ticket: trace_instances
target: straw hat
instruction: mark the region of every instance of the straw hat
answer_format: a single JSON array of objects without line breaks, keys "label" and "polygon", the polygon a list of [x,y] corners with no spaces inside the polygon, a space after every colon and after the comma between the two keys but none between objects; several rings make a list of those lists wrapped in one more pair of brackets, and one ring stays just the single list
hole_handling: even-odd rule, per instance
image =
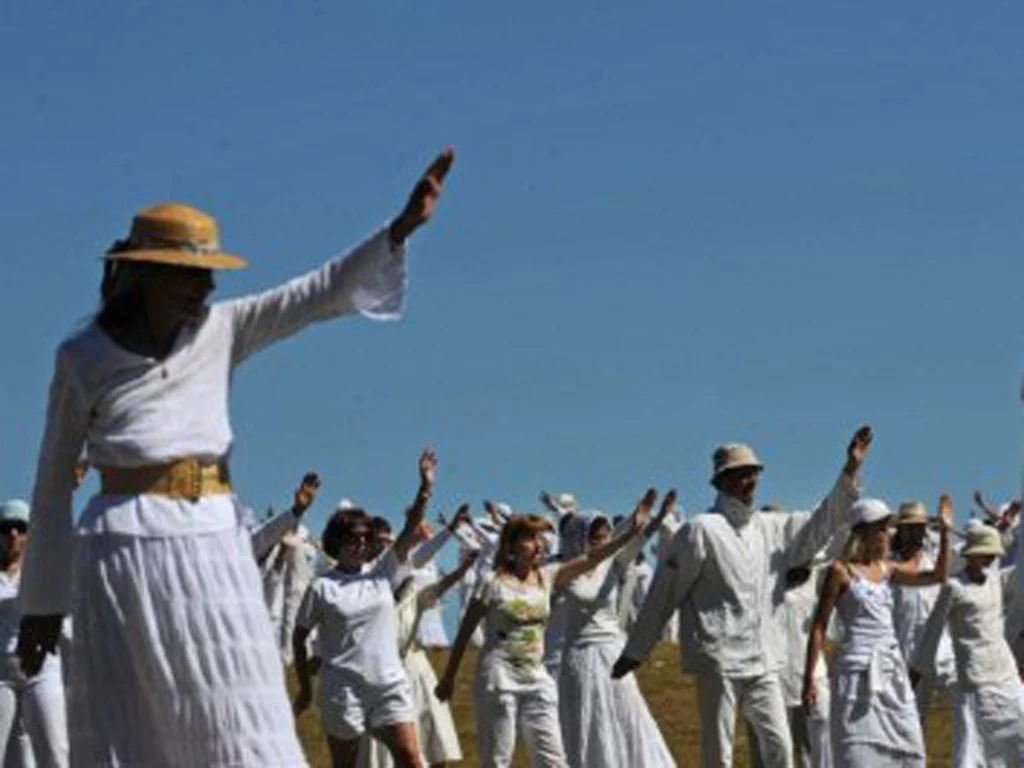
[{"label": "straw hat", "polygon": [[966,531],[966,544],[961,553],[964,556],[979,555],[1002,556],[1005,551],[1000,533],[993,527],[987,525],[969,526]]},{"label": "straw hat", "polygon": [[713,454],[713,470],[712,483],[722,474],[729,470],[744,468],[755,468],[763,471],[763,466],[751,447],[744,444],[728,444],[717,447]]},{"label": "straw hat", "polygon": [[111,260],[137,261],[214,270],[231,270],[244,268],[248,263],[240,257],[221,252],[218,224],[213,217],[193,207],[179,203],[163,203],[141,210],[134,216],[128,239],[116,241],[104,258]]},{"label": "straw hat", "polygon": [[20,499],[11,499],[0,504],[0,522],[19,522],[27,525],[29,521],[30,509],[28,503]]},{"label": "straw hat", "polygon": [[860,499],[853,504],[850,509],[849,516],[851,526],[877,523],[888,518],[892,517],[892,513],[888,506],[882,501],[877,499]]},{"label": "straw hat", "polygon": [[896,526],[911,525],[922,525],[927,524],[928,520],[927,510],[924,504],[918,501],[902,502],[894,521]]}]

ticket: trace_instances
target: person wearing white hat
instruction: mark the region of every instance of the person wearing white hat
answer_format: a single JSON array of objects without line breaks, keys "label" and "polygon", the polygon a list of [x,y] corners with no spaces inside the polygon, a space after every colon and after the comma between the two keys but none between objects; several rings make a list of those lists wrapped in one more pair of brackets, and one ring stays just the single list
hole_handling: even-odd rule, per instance
[{"label": "person wearing white hat", "polygon": [[[101,307],[92,320],[58,346],[32,500],[36,523],[25,556],[18,654],[28,675],[36,673],[57,644],[64,615],[75,616],[68,712],[73,765],[304,765],[242,507],[233,493],[229,464],[233,440],[229,412],[232,372],[253,355],[316,323],[351,314],[391,320],[401,315],[407,281],[405,241],[435,213],[455,153],[447,149],[427,168],[398,215],[350,253],[271,290],[225,302],[207,303],[215,286],[214,272],[242,268],[246,260],[221,250],[218,224],[211,216],[188,205],[164,202],[135,215],[129,234],[108,249],[100,291]],[[84,444],[101,486],[77,521],[73,513],[74,468]]]},{"label": "person wearing white hat", "polygon": [[889,559],[889,528],[893,515],[884,501],[861,498],[850,510],[851,529],[842,558],[834,562],[825,579],[808,642],[805,666],[803,700],[809,713],[816,706],[818,693],[816,669],[824,648],[826,631],[834,609],[838,612],[842,627],[833,663],[830,722],[834,766],[838,768],[860,768],[864,766],[925,766],[925,753],[923,735],[906,663],[900,652],[892,614],[892,584],[926,586],[946,581],[950,566],[950,532],[953,516],[952,501],[945,494],[939,502],[939,518],[942,531],[939,556],[934,569],[927,570]]},{"label": "person wearing white hat", "polygon": [[[944,632],[934,657],[934,664],[914,685],[915,693],[922,729],[926,731],[929,711],[933,694],[939,695],[950,704],[953,714],[953,768],[978,768],[980,755],[969,709],[961,706],[952,644],[948,632]],[[901,504],[894,518],[895,533],[891,543],[893,559],[924,571],[935,569],[937,549],[928,529],[930,523],[925,505],[919,501],[908,501]],[[893,583],[893,617],[902,655],[907,665],[911,664],[941,589],[940,585],[908,587]]]},{"label": "person wearing white hat", "polygon": [[0,547],[2,551],[2,569],[0,573],[0,658],[0,760],[7,755],[6,765],[35,763],[49,768],[69,765],[69,751],[62,670],[59,658],[50,656],[37,673],[30,676],[24,675],[15,652],[21,613],[18,603],[18,595],[23,557],[29,530],[29,504],[15,498],[0,504]]},{"label": "person wearing white hat", "polygon": [[914,666],[923,672],[929,669],[946,627],[952,640],[961,695],[972,716],[983,751],[983,764],[989,768],[1007,768],[1024,765],[1024,689],[1019,678],[1013,652],[1005,637],[1004,622],[1005,597],[1015,602],[1021,600],[1021,577],[1016,566],[1002,569],[993,567],[1005,552],[1000,532],[991,526],[981,525],[968,528],[966,543],[961,553],[966,561],[966,567],[944,586],[927,624],[924,636],[915,655]]},{"label": "person wearing white hat", "polygon": [[612,675],[619,678],[636,668],[659,639],[665,622],[682,604],[685,635],[681,644],[684,669],[696,672],[701,724],[701,764],[708,767],[731,766],[736,714],[740,706],[756,732],[763,761],[770,768],[789,768],[792,764],[792,745],[779,675],[787,653],[784,604],[785,574],[791,567],[808,562],[846,520],[851,505],[858,496],[857,477],[873,439],[869,426],[858,430],[847,447],[846,460],[835,486],[814,513],[761,513],[755,505],[756,490],[763,466],[749,446],[727,444],[714,451],[712,484],[719,492],[710,512],[694,516],[675,537],[669,557],[659,565],[646,600]]}]

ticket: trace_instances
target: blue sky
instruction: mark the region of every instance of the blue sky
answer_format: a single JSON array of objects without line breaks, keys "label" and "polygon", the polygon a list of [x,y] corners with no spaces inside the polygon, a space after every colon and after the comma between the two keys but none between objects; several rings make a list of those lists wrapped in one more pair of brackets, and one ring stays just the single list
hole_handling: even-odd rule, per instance
[{"label": "blue sky", "polygon": [[316,529],[335,500],[346,495],[395,518],[414,491],[419,447],[435,444],[442,462],[438,499],[443,506],[490,496],[529,508],[540,488],[574,490],[585,504],[617,513],[650,485],[678,486],[689,509],[708,504],[709,452],[720,441],[749,440],[768,464],[762,498],[804,508],[829,488],[849,435],[862,420],[875,424],[878,441],[865,479],[870,492],[894,501],[952,490],[963,518],[975,486],[1003,499],[1016,492],[1021,466],[1020,331],[1024,188],[1023,7],[1018,3],[537,3],[14,2],[0,9],[3,260],[0,497],[29,494],[54,346],[96,307],[100,252],[124,232],[133,211],[158,200],[187,200],[218,215],[227,247],[252,259],[252,269],[220,281],[221,298],[267,287],[320,263],[388,220],[434,152],[451,142],[460,153],[438,218],[414,243],[407,317],[397,325],[346,320],[315,328],[246,364],[236,377],[233,405],[236,486],[253,507],[281,504],[307,467],[324,474],[323,498],[310,515]]}]

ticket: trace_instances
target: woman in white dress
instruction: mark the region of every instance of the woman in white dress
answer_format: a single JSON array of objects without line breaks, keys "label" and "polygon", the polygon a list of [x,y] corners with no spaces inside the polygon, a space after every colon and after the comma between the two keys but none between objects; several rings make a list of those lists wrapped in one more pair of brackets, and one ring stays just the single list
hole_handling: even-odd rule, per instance
[{"label": "woman in white dress", "polygon": [[358,764],[360,741],[368,733],[382,740],[400,768],[421,768],[422,764],[416,733],[413,691],[400,657],[394,593],[408,574],[407,561],[433,489],[436,459],[429,449],[420,457],[420,489],[407,514],[405,526],[393,546],[379,556],[373,557],[371,518],[360,508],[336,512],[328,521],[322,537],[325,552],[337,562],[334,569],[310,583],[298,612],[292,642],[299,688],[293,707],[297,716],[312,702],[312,676],[306,649],[309,633],[317,628],[321,659],[319,709],[334,768],[349,768]]},{"label": "woman in white dress", "polygon": [[436,694],[444,702],[452,696],[458,669],[474,628],[486,618],[484,646],[478,658],[475,688],[479,764],[490,768],[503,768],[511,764],[517,733],[525,740],[532,767],[563,768],[567,763],[559,722],[557,686],[543,664],[545,627],[549,618],[552,593],[593,569],[627,545],[636,531],[642,528],[657,496],[652,488],[641,501],[626,530],[602,546],[592,548],[585,556],[544,566],[545,546],[544,535],[554,529],[550,522],[538,515],[514,515],[503,528],[493,571],[484,576],[464,616]]},{"label": "woman in white dress", "polygon": [[889,527],[892,514],[884,502],[865,498],[854,503],[850,511],[851,532],[842,559],[834,562],[825,579],[808,642],[804,676],[803,701],[808,714],[814,713],[817,700],[816,673],[832,611],[837,610],[843,626],[834,661],[830,720],[834,766],[838,768],[905,768],[925,766],[925,747],[916,702],[893,623],[891,583],[925,586],[946,581],[950,565],[949,533],[953,516],[951,499],[944,495],[940,501],[941,549],[935,569],[927,570],[889,560]]},{"label": "woman in white dress", "polygon": [[[433,213],[454,154],[447,150],[431,165],[397,218],[347,255],[271,291],[207,306],[215,271],[243,267],[245,260],[221,252],[217,222],[202,212],[182,204],[160,204],[136,214],[130,235],[110,248],[105,264],[101,310],[90,324],[62,343],[58,349],[33,497],[34,531],[26,553],[21,590],[23,612],[17,652],[28,675],[36,674],[57,646],[63,615],[74,614],[69,712],[72,765],[304,765],[285,691],[283,672],[263,598],[246,519],[232,492],[228,462],[232,441],[228,404],[232,370],[255,353],[313,323],[353,312],[383,320],[400,314],[406,281],[404,240]],[[100,476],[100,490],[75,524],[72,512],[73,471],[83,445]]]},{"label": "woman in white dress", "polygon": [[21,500],[10,500],[0,505],[0,544],[2,563],[0,574],[0,646],[3,656],[0,666],[0,760],[6,765],[30,765],[34,762],[40,766],[58,768],[69,765],[69,754],[65,702],[61,663],[57,657],[49,656],[38,673],[28,678],[23,672],[15,652],[21,614],[18,604],[18,594],[23,556],[29,530],[29,505]]},{"label": "woman in white dress", "polygon": [[1003,542],[998,529],[986,524],[968,527],[966,544],[962,552],[967,566],[943,587],[925,629],[914,664],[917,669],[927,670],[933,667],[933,660],[947,627],[952,641],[956,663],[959,692],[981,745],[981,762],[988,768],[1010,768],[1024,765],[1024,687],[1020,681],[1013,652],[1004,634],[1004,592],[1012,605],[1022,599],[1017,566],[1001,569],[995,564],[1004,554]]},{"label": "woman in white dress", "polygon": [[[634,675],[612,680],[611,670],[626,641],[618,616],[618,594],[623,575],[644,544],[644,533],[653,533],[675,506],[675,491],[670,491],[665,498],[660,512],[643,533],[638,529],[629,542],[619,553],[568,584],[563,591],[565,619],[563,648],[558,685],[560,720],[569,765],[573,768],[616,768],[624,766],[666,767],[676,764],[648,708]],[[570,523],[565,540],[564,556],[568,559],[607,545],[613,534],[609,519],[600,512],[576,515]]]}]

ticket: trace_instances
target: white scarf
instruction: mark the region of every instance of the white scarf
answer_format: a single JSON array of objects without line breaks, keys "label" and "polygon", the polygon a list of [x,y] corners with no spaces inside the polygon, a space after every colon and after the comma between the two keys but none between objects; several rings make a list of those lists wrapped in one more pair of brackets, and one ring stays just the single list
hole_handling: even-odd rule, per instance
[{"label": "white scarf", "polygon": [[717,496],[714,507],[718,511],[725,516],[732,526],[736,527],[740,527],[744,526],[748,523],[755,512],[755,508],[749,505],[737,498],[720,492]]}]

